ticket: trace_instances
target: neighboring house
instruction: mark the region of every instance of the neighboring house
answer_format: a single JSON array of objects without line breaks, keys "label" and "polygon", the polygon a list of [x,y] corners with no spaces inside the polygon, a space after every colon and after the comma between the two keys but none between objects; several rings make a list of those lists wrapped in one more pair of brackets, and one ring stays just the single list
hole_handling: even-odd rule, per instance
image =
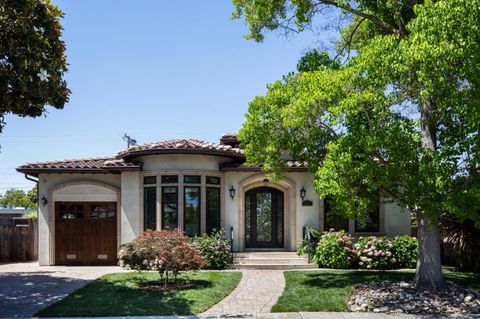
[{"label": "neighboring house", "polygon": [[401,212],[399,207],[393,204],[380,204],[378,210],[372,212],[367,223],[360,225],[351,220],[338,220],[326,217],[325,210],[329,206],[313,191],[312,175],[304,164],[296,161],[287,161],[287,170],[280,181],[272,182],[257,167],[244,166],[245,158],[234,134],[223,135],[219,144],[183,139],[133,146],[119,153],[114,157],[57,161],[25,164],[17,168],[19,172],[39,178],[39,261],[41,265],[68,264],[115,264],[118,246],[132,240],[148,229],[180,228],[192,236],[211,231],[215,228],[225,228],[227,236],[233,237],[233,250],[238,251],[253,249],[294,251],[302,239],[303,226],[313,227],[320,230],[344,227],[354,234],[368,233],[393,235],[410,233],[410,214]]},{"label": "neighboring house", "polygon": [[36,209],[20,208],[1,208],[0,206],[0,219],[5,219],[18,218],[22,217],[27,214],[29,214],[33,212],[36,212]]}]

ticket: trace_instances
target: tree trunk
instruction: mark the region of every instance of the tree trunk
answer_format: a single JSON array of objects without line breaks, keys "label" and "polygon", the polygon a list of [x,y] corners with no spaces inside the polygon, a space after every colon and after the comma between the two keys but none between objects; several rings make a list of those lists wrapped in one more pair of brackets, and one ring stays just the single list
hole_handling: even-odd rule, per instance
[{"label": "tree trunk", "polygon": [[428,217],[425,213],[417,213],[418,231],[418,241],[419,245],[418,254],[415,277],[415,286],[418,288],[433,290],[441,288],[444,284],[442,274],[440,244],[440,239],[437,218]]},{"label": "tree trunk", "polygon": [[[423,212],[417,212],[418,232],[418,240],[419,246],[415,278],[415,286],[419,288],[432,290],[440,288],[444,285],[442,274],[441,262],[440,239],[438,224],[438,218]],[[433,152],[437,151],[436,134],[436,126],[432,114],[434,107],[434,103],[428,99],[420,102],[421,125],[421,131],[422,135],[421,142],[422,149],[427,149]],[[427,186],[430,191],[433,191]]]}]

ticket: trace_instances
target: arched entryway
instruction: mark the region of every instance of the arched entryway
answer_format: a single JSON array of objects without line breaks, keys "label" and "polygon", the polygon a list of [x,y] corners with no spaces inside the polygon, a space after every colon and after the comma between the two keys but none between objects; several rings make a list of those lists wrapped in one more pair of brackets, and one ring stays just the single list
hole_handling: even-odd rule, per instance
[{"label": "arched entryway", "polygon": [[284,248],[284,194],[280,189],[264,186],[250,189],[245,194],[245,248]]}]

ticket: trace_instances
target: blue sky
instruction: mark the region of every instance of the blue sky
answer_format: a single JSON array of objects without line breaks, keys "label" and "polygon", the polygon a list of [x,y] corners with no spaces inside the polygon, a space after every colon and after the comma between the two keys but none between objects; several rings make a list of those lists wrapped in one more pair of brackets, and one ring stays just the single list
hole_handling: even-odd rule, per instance
[{"label": "blue sky", "polygon": [[7,116],[4,131],[0,136],[0,193],[11,187],[28,189],[34,186],[13,168],[27,162],[114,155],[126,146],[120,137],[127,132],[140,143],[145,143],[174,138],[195,138],[217,143],[221,133],[237,131],[242,125],[249,101],[255,96],[265,93],[267,84],[294,70],[298,59],[309,48],[319,44],[310,31],[288,39],[278,34],[268,34],[263,44],[243,39],[248,30],[241,20],[229,20],[233,7],[230,1],[144,1],[53,0],[65,14],[63,23],[69,69],[66,79],[72,92],[70,100],[62,111],[50,108],[46,116],[34,119]]}]

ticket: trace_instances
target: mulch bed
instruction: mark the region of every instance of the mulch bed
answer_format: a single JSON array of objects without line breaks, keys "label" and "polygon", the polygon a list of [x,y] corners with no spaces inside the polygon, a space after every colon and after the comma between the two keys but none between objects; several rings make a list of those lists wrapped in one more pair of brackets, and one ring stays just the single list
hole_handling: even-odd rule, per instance
[{"label": "mulch bed", "polygon": [[169,281],[166,286],[165,283],[160,281],[152,281],[146,282],[139,284],[140,287],[144,289],[162,291],[178,290],[190,288],[194,286],[194,283],[190,281],[179,280],[175,282],[171,282]]}]

